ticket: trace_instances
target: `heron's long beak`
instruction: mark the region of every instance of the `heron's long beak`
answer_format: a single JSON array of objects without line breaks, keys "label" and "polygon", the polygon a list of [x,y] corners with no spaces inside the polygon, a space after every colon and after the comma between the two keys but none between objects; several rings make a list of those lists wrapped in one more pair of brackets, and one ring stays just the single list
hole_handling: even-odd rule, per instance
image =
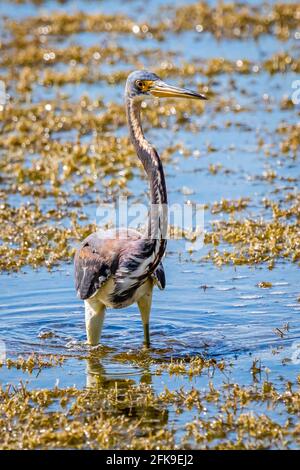
[{"label": "heron's long beak", "polygon": [[207,100],[207,98],[203,95],[190,90],[169,85],[160,80],[154,82],[149,90],[152,95],[156,97],[170,97],[181,98],[194,99]]}]

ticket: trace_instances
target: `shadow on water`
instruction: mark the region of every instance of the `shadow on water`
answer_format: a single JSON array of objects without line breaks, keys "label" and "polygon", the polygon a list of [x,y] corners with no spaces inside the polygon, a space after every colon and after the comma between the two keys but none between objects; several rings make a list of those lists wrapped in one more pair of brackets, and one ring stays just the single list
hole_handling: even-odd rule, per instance
[{"label": "shadow on water", "polygon": [[[128,406],[124,399],[127,393],[132,393],[132,386],[138,386],[143,384],[152,385],[152,377],[150,367],[144,368],[138,381],[126,377],[126,374],[121,378],[120,373],[111,371],[107,375],[105,367],[98,358],[86,359],[86,385],[87,389],[96,390],[100,388],[105,397],[105,391],[109,391],[113,390],[115,393],[115,399],[118,404],[115,409],[115,413],[133,419],[140,418],[151,423],[153,429],[160,428],[168,423],[169,411],[160,407],[151,404],[151,397],[149,397],[149,405],[145,407],[144,403],[132,405]],[[101,407],[101,410],[105,410],[105,398]],[[152,399],[155,393],[153,389]],[[114,411],[109,410],[110,414]]]}]

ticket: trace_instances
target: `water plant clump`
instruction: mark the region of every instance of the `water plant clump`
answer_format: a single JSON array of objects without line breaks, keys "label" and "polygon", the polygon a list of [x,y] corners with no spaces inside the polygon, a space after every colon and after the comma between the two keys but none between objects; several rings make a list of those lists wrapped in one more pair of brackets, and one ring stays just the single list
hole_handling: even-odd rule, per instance
[{"label": "water plant clump", "polygon": [[216,202],[212,204],[211,210],[212,214],[217,214],[223,212],[228,213],[232,213],[234,212],[243,210],[247,208],[249,204],[250,200],[249,198],[241,198],[237,200],[229,200],[223,199],[219,202]]},{"label": "water plant clump", "polygon": [[137,24],[127,15],[111,15],[103,13],[91,14],[81,12],[74,14],[59,12],[52,14],[51,17],[45,16],[30,17],[21,23],[14,20],[8,20],[7,27],[15,34],[21,34],[25,31],[30,31],[31,35],[37,37],[41,35],[68,35],[84,31],[111,32],[126,34],[134,34],[142,39],[150,35],[162,41],[165,34],[171,31],[179,32],[192,29],[200,32],[204,31],[209,32],[218,38],[238,38],[243,39],[251,37],[257,38],[263,35],[269,34],[277,36],[280,40],[287,40],[293,31],[298,27],[299,14],[299,4],[292,2],[287,4],[279,2],[262,8],[244,3],[236,4],[219,4],[212,6],[205,2],[199,2],[194,4],[181,6],[172,8],[172,15],[169,21],[154,21],[150,23]]},{"label": "water plant clump", "polygon": [[43,356],[33,353],[25,357],[21,355],[16,359],[12,358],[6,359],[5,364],[9,370],[11,368],[21,369],[22,371],[26,371],[30,373],[37,370],[41,371],[43,368],[54,367],[60,365],[64,362],[64,357],[62,356],[49,355],[48,357]]},{"label": "water plant clump", "polygon": [[90,225],[84,227],[78,224],[77,219],[77,214],[73,215],[73,222],[71,226],[67,227],[62,224],[57,223],[63,218],[63,214],[60,210],[49,211],[43,214],[37,204],[31,204],[23,205],[18,208],[14,208],[7,204],[3,204],[0,208],[1,234],[2,244],[0,248],[1,256],[1,269],[8,271],[12,270],[16,271],[25,266],[30,265],[35,268],[41,265],[51,267],[56,265],[59,261],[71,259],[74,248],[71,247],[86,233],[91,229]]},{"label": "water plant clump", "polygon": [[[284,259],[299,263],[300,258],[299,229],[299,218],[300,214],[299,197],[299,193],[291,198],[291,204],[287,207],[282,207],[282,205],[275,202],[263,200],[265,207],[271,207],[273,216],[272,220],[252,219],[248,218],[240,220],[234,218],[212,222],[212,231],[205,234],[205,244],[214,244],[214,249],[209,252],[206,259],[212,259],[219,267],[223,264],[235,264],[233,265],[268,263],[269,267],[273,268],[277,259]],[[229,252],[224,246],[233,247]]]}]

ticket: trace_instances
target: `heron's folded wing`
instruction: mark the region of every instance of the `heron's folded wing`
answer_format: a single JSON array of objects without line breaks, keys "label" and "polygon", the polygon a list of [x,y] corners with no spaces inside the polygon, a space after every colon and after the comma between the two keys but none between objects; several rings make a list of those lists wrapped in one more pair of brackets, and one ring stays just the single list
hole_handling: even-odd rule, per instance
[{"label": "heron's folded wing", "polygon": [[75,285],[78,297],[84,300],[91,297],[111,275],[111,267],[109,262],[103,256],[103,255],[93,248],[94,247],[87,243],[76,252],[74,263],[75,271]]},{"label": "heron's folded wing", "polygon": [[159,264],[152,276],[153,276],[155,284],[159,287],[160,290],[162,290],[165,288],[166,284],[165,274],[163,265],[164,264],[160,263]]}]

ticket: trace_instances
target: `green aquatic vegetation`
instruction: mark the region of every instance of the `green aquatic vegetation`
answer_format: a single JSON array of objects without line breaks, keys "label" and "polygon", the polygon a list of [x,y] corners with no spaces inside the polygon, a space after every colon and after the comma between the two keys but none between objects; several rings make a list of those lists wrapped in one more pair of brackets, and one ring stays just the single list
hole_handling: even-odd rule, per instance
[{"label": "green aquatic vegetation", "polygon": [[[79,64],[86,65],[90,63],[96,65],[99,61],[111,64],[118,63],[120,60],[125,61],[128,54],[125,49],[116,45],[109,45],[106,47],[99,47],[95,46],[86,48],[78,45],[74,45],[64,48],[51,47],[38,40],[33,40],[25,36],[17,36],[3,47],[3,53],[0,62],[3,67],[7,67],[16,64],[23,67],[28,66],[32,67],[38,65],[43,66],[48,68],[52,65],[57,63],[72,64],[74,73],[74,66]],[[12,49],[15,53],[12,59],[11,54]],[[23,68],[24,70],[30,70]]]},{"label": "green aquatic vegetation", "polygon": [[[93,201],[101,188],[101,195],[126,190],[129,181],[133,178],[135,169],[141,169],[128,137],[114,137],[113,132],[124,129],[126,121],[123,105],[115,103],[104,104],[101,98],[92,100],[83,95],[78,102],[70,102],[60,91],[63,84],[72,81],[89,83],[104,80],[111,84],[123,83],[127,74],[126,70],[104,74],[97,69],[100,60],[113,60],[135,61],[125,48],[108,44],[99,51],[97,47],[72,46],[60,48],[48,44],[48,38],[87,30],[110,31],[110,18],[104,15],[73,14],[62,13],[50,18],[32,17],[21,22],[9,21],[5,24],[11,33],[10,38],[1,43],[2,54],[1,61],[8,74],[5,80],[17,93],[0,111],[1,191],[6,199],[8,194],[17,194],[23,198],[30,197],[42,199],[53,197],[54,211],[45,213],[41,208],[30,209],[31,215],[23,215],[25,205],[14,207],[4,204],[1,214],[3,223],[0,235],[3,242],[1,248],[1,268],[8,271],[20,269],[26,265],[51,267],[62,261],[70,260],[74,251],[73,244],[92,229],[92,225],[84,227],[76,223],[85,219],[84,213],[75,214],[75,209],[84,206],[80,197],[88,194]],[[258,73],[257,68],[247,60],[229,61],[217,58],[195,63],[174,64],[171,52],[155,70],[161,76],[195,77],[200,73],[212,78],[217,74],[248,73]],[[150,108],[146,102],[143,106],[146,120],[145,127],[182,128],[193,131],[200,129],[186,113],[186,102],[154,102]],[[217,253],[209,255],[218,264],[225,262],[243,263],[270,260],[268,248],[259,254],[254,240],[247,249],[244,245],[241,253]],[[247,111],[247,107],[233,100],[215,94],[209,84],[198,84],[200,90],[214,97],[212,107],[213,114],[224,110],[236,113]],[[283,152],[296,154],[299,144],[297,125],[282,125],[279,129],[279,134],[284,140],[279,143]],[[290,56],[277,54],[258,65],[258,70],[268,70],[272,63],[272,71],[283,72],[283,64],[291,70],[297,70],[297,60]],[[237,232],[242,232],[242,226],[232,225],[235,237],[226,236],[224,225],[206,235],[206,242],[214,244],[225,243],[242,246]],[[245,198],[234,202],[223,200],[211,207],[212,213],[226,212],[231,213],[245,209],[249,202]],[[35,91],[33,85],[36,81],[43,86],[55,87],[59,93],[58,97],[43,101],[34,102]],[[281,223],[282,237],[290,237],[293,242],[284,253],[272,248],[271,264],[278,254],[288,259],[292,249],[297,248],[292,258],[296,261],[298,249],[291,227],[284,230]],[[181,144],[173,144],[166,148],[162,156],[164,161],[170,160],[175,152],[188,153]],[[118,17],[114,26],[124,33],[132,33],[132,22],[124,17]],[[170,227],[170,232],[176,238],[181,236],[190,241],[196,241],[198,234]],[[204,110],[203,103],[190,103],[190,114],[201,116]],[[224,169],[220,163],[210,163],[209,172],[214,175],[222,171],[227,174],[231,169]],[[279,177],[274,170],[268,170],[262,177],[267,181],[273,182]],[[206,153],[214,153],[217,149],[214,144],[206,143]],[[63,72],[56,70],[55,65],[62,62],[68,65]],[[289,9],[283,9],[283,15],[289,23]],[[17,65],[20,70],[16,78],[15,69]],[[256,231],[264,229],[256,224]],[[245,239],[250,234],[244,231]],[[63,31],[63,22],[67,25]],[[89,135],[89,142],[84,138]]]},{"label": "green aquatic vegetation", "polygon": [[[87,388],[79,389],[75,387],[42,389],[30,389],[22,382],[18,387],[10,386],[0,388],[0,435],[1,449],[74,448],[110,449],[115,448],[127,449],[206,448],[216,449],[221,448],[284,448],[299,441],[299,428],[297,424],[300,402],[299,384],[288,382],[279,388],[268,379],[246,387],[230,381],[228,376],[225,382],[214,381],[214,374],[211,374],[212,361],[199,357],[192,357],[185,361],[179,359],[173,363],[178,365],[176,373],[179,378],[189,375],[189,367],[199,367],[210,374],[206,384],[200,388],[195,385],[189,388],[166,388],[158,394],[150,383],[136,383],[132,380],[107,378],[102,373],[96,357],[88,359],[90,377]],[[184,431],[179,439],[175,425],[176,415],[193,410],[194,420],[186,423]],[[167,360],[162,364],[154,361],[151,367],[150,377],[163,365],[165,374],[174,374],[171,365]],[[286,411],[288,419],[281,424],[269,416],[270,411],[279,408]],[[228,369],[229,365],[221,362],[214,361],[213,367],[220,372]],[[42,369],[50,366],[45,358],[40,363]],[[255,403],[258,411],[254,414],[251,410]],[[53,367],[58,366],[60,362],[54,362]]]},{"label": "green aquatic vegetation", "polygon": [[45,368],[54,367],[63,364],[64,360],[64,357],[56,355],[48,355],[47,357],[39,355],[33,353],[26,357],[20,356],[16,359],[9,358],[4,362],[8,369],[12,368],[21,369],[22,371],[26,371],[30,373],[37,370],[41,370]]},{"label": "green aquatic vegetation", "polygon": [[[206,94],[210,99],[205,108],[202,103],[177,101],[169,100],[143,104],[145,132],[162,128],[155,136],[164,150],[162,160],[177,165],[178,158],[196,158],[197,165],[205,174],[208,186],[239,172],[243,164],[226,168],[215,159],[232,150],[242,152],[239,142],[229,143],[232,131],[250,133],[247,142],[258,140],[258,147],[273,164],[254,180],[265,187],[268,195],[261,204],[254,198],[222,199],[204,208],[224,219],[214,223],[204,237],[209,251],[207,259],[220,266],[225,263],[251,265],[266,262],[271,269],[277,260],[300,263],[299,237],[300,197],[295,188],[298,179],[296,172],[282,175],[280,166],[294,165],[299,153],[299,125],[288,120],[297,109],[289,96],[259,96],[256,86],[259,79],[276,74],[299,73],[299,59],[296,48],[254,61],[249,60],[246,54],[235,60],[214,57],[193,59],[190,63],[167,48],[149,47],[149,39],[180,39],[181,32],[189,31],[201,49],[201,35],[208,33],[219,40],[260,38],[264,35],[274,36],[283,41],[296,36],[300,15],[299,5],[295,3],[260,5],[196,2],[170,7],[164,16],[161,11],[149,21],[140,23],[125,15],[90,14],[85,12],[41,14],[16,20],[5,20],[0,42],[0,79],[5,82],[9,96],[5,106],[0,105],[0,271],[16,271],[26,266],[51,268],[72,260],[75,244],[97,228],[88,222],[83,206],[112,200],[120,193],[128,194],[131,180],[142,169],[128,138],[123,103],[103,100],[107,90],[114,91],[120,97],[129,69],[147,66],[163,78],[170,78]],[[0,390],[0,449],[94,448],[99,449],[162,449],[179,448],[247,449],[300,447],[299,411],[300,407],[299,381],[274,383],[260,359],[254,360],[245,386],[230,379],[236,364],[203,356],[174,358],[172,347],[122,352],[103,346],[93,349],[69,350],[67,355],[24,354],[5,360],[1,366],[9,376],[18,377],[24,372],[31,385],[3,386]],[[86,363],[87,386],[81,390],[75,387],[39,389],[30,374],[39,374],[51,367],[69,371],[68,357]],[[285,120],[275,130],[268,126],[256,129],[256,122],[249,125],[249,112],[255,112],[257,108],[264,113],[284,111]],[[141,381],[106,375],[101,359],[134,368]],[[195,242],[200,234],[170,226],[170,235]],[[94,46],[85,47],[76,43],[84,32],[99,33]],[[272,329],[278,337],[288,339],[288,324]],[[138,54],[124,44],[131,36],[139,41]],[[52,330],[38,334],[39,341],[51,344]],[[264,289],[272,288],[267,276],[256,287]],[[198,133],[194,137],[179,135],[181,130]],[[85,86],[95,99],[80,95]],[[220,129],[228,134],[228,138],[217,140]],[[166,136],[166,130],[172,131],[171,143]],[[178,417],[187,413],[189,417],[181,422]],[[245,89],[244,81],[254,85]],[[43,0],[31,0],[43,6]],[[172,167],[169,184],[172,191]],[[292,359],[283,358],[283,365]],[[104,36],[108,41],[97,41]]]},{"label": "green aquatic vegetation", "polygon": [[[2,449],[17,448],[31,449],[36,448],[99,448],[106,449],[122,447],[123,449],[144,448],[163,448],[170,445],[174,446],[173,435],[172,431],[165,429],[164,425],[166,421],[163,410],[158,409],[150,402],[145,411],[143,407],[150,392],[147,386],[133,388],[129,385],[120,388],[103,386],[92,390],[79,390],[75,388],[61,389],[59,388],[28,391],[24,385],[17,389],[8,388],[0,391],[0,420],[1,424],[0,439]],[[149,421],[154,418],[158,421],[156,427],[150,426]],[[51,411],[47,409],[55,404],[58,411]],[[10,431],[12,425],[15,432]]]},{"label": "green aquatic vegetation", "polygon": [[289,193],[285,196],[284,200],[278,203],[268,199],[264,197],[263,202],[265,208],[272,210],[273,218],[276,219],[289,219],[293,218],[299,221],[300,215],[300,195],[297,191],[293,193]]},{"label": "green aquatic vegetation", "polygon": [[98,14],[87,14],[83,12],[72,13],[62,12],[55,12],[50,16],[36,16],[25,19],[21,22],[9,19],[6,23],[6,27],[15,35],[24,35],[25,32],[30,32],[32,36],[57,35],[63,36],[85,31],[104,32],[131,33],[134,22],[124,15],[112,15],[100,13]]},{"label": "green aquatic vegetation", "polygon": [[204,357],[200,356],[194,357],[188,357],[184,359],[173,359],[168,363],[165,362],[156,369],[156,373],[160,375],[163,371],[167,371],[171,375],[185,375],[191,378],[206,373],[213,375],[216,370],[223,372],[229,367],[229,364],[225,364],[225,362],[221,360],[219,362],[214,359],[208,359]]},{"label": "green aquatic vegetation", "polygon": [[213,175],[215,175],[219,173],[223,168],[223,165],[219,163],[213,164],[214,163],[210,163],[208,168],[209,172]]},{"label": "green aquatic vegetation", "polygon": [[300,147],[300,126],[299,122],[295,124],[282,123],[277,130],[282,138],[280,145],[280,150],[285,154],[291,154],[295,157],[298,155]]},{"label": "green aquatic vegetation", "polygon": [[86,31],[133,34],[138,38],[155,38],[161,41],[168,32],[178,32],[194,29],[200,34],[204,32],[209,32],[217,38],[238,38],[243,39],[251,37],[257,38],[263,35],[272,34],[283,40],[287,40],[298,27],[300,14],[298,3],[293,2],[259,6],[242,3],[219,3],[213,7],[203,1],[178,7],[168,7],[167,16],[165,11],[159,13],[159,17],[150,23],[136,23],[129,16],[104,14],[105,13],[91,14],[80,12],[74,14],[63,12],[55,12],[48,16],[44,15],[23,19],[22,23],[14,20],[7,21],[6,26],[14,35],[21,35],[28,31],[33,37],[58,35],[63,36]]},{"label": "green aquatic vegetation", "polygon": [[[96,230],[97,227],[93,224],[81,225],[79,221],[86,218],[79,215],[75,208],[71,211],[63,211],[59,209],[48,210],[47,212],[42,212],[37,202],[34,203],[22,205],[19,207],[13,207],[6,203],[0,204],[0,238],[2,242],[0,249],[0,270],[5,271],[17,271],[28,265],[36,269],[41,266],[51,269],[63,261],[69,263],[72,261],[77,244],[89,234]],[[182,236],[187,240],[194,241],[198,234],[191,231],[179,229],[175,227],[171,226],[170,231],[173,237]]]},{"label": "green aquatic vegetation", "polygon": [[50,268],[58,264],[58,262],[63,260],[68,261],[72,258],[74,252],[76,239],[78,241],[91,232],[94,227],[90,225],[84,227],[79,225],[77,221],[77,212],[67,214],[74,221],[67,227],[59,223],[66,214],[58,210],[51,210],[45,213],[42,213],[37,203],[33,204],[22,205],[18,208],[15,208],[6,203],[0,206],[0,238],[2,241],[0,248],[0,269],[7,271],[11,270],[16,271],[27,265],[37,268],[41,265]]},{"label": "green aquatic vegetation", "polygon": [[[249,265],[267,262],[271,269],[277,259],[287,259],[293,262],[299,262],[300,258],[299,217],[299,196],[290,207],[286,209],[275,203],[272,204],[273,216],[273,220],[252,219],[236,220],[232,218],[228,221],[220,220],[212,223],[213,231],[205,233],[205,243],[215,245],[214,250],[209,252],[205,259],[210,259],[219,266],[223,264],[232,264],[236,265],[247,264]],[[215,248],[222,243],[232,247],[232,251],[222,250]],[[291,218],[289,223],[286,221]]]},{"label": "green aquatic vegetation", "polygon": [[[23,58],[24,50],[21,57],[11,55],[13,49],[8,52],[6,60],[3,59],[1,64],[7,68],[7,74],[0,77],[11,87],[26,98],[38,85],[47,88],[60,88],[70,84],[92,84],[105,82],[110,85],[124,84],[127,76],[127,70],[113,71],[109,73],[102,73],[96,63],[83,57],[82,61],[73,59],[67,62],[63,71],[57,70],[55,65],[59,63],[60,51],[57,60],[45,66],[41,55],[45,53],[40,51],[40,46],[36,45],[36,59],[32,59],[32,52],[28,59]],[[203,60],[199,63],[183,63],[179,66],[172,62],[172,54],[167,64],[162,60],[160,65],[153,66],[153,71],[163,78],[167,76],[196,78],[200,74],[210,80],[219,75],[250,74],[256,75],[260,72],[265,71],[271,74],[289,72],[298,72],[300,68],[299,59],[290,56],[282,58],[276,55],[267,60],[260,63],[252,63],[246,59],[239,59],[235,61],[230,61],[223,58],[218,58]],[[138,68],[142,65],[131,56],[126,61],[134,68]],[[18,59],[23,64],[16,80],[14,73],[15,64],[19,64]],[[216,94],[205,86],[201,88],[210,98]],[[63,57],[73,54],[67,48]],[[32,60],[36,61],[35,66],[29,66]],[[159,53],[157,57],[156,65],[159,60]],[[106,56],[110,56],[109,49]],[[236,108],[236,112],[243,110]],[[218,103],[219,109],[222,101]],[[38,59],[40,53],[40,63]],[[56,56],[56,52],[52,52]]]},{"label": "green aquatic vegetation", "polygon": [[[237,420],[232,414],[227,413],[218,417],[211,422],[207,420],[200,420],[187,425],[187,434],[185,438],[192,448],[195,446],[202,449],[207,449],[212,448],[216,450],[242,450],[278,448],[284,448],[288,447],[288,436],[293,438],[297,436],[298,430],[296,426],[291,431],[289,425],[282,426],[267,417],[262,415],[258,417],[253,414],[241,414]],[[222,441],[213,447],[210,443],[216,440]],[[229,437],[232,433],[238,437],[234,440]]]},{"label": "green aquatic vegetation", "polygon": [[290,55],[286,53],[282,53],[280,54],[275,54],[269,59],[264,62],[264,67],[268,72],[272,74],[280,72],[281,73],[291,72],[300,73],[300,58],[294,58]]},{"label": "green aquatic vegetation", "polygon": [[200,33],[205,32],[209,32],[218,38],[239,38],[243,39],[251,37],[257,38],[266,34],[273,34],[282,40],[288,39],[293,31],[298,28],[300,13],[299,4],[294,2],[286,3],[277,3],[261,7],[244,3],[219,3],[215,6],[211,6],[207,3],[203,1],[177,8],[175,12],[175,18],[171,24],[175,31],[180,31],[194,29]]},{"label": "green aquatic vegetation", "polygon": [[258,287],[266,289],[264,288],[270,288],[272,287],[272,283],[271,283],[267,281],[260,281],[262,282],[258,283]]},{"label": "green aquatic vegetation", "polygon": [[[52,108],[52,103],[33,105],[30,109],[15,111],[14,107],[8,107],[3,114],[2,138],[0,143],[1,161],[1,170],[3,177],[3,184],[7,192],[13,193],[17,192],[23,195],[35,194],[40,197],[47,197],[51,194],[55,197],[66,196],[66,191],[63,185],[70,179],[75,193],[82,194],[88,188],[96,186],[105,176],[112,176],[106,181],[101,185],[124,187],[132,175],[132,168],[139,164],[134,156],[127,137],[121,137],[117,138],[111,135],[95,136],[90,144],[74,144],[71,140],[61,141],[58,137],[53,139],[53,133],[65,132],[77,128],[79,134],[93,133],[95,129],[104,129],[112,125],[112,116],[115,116],[114,126],[123,125],[125,117],[113,111],[113,105],[108,108],[106,116],[93,116],[82,99],[82,108],[60,105],[62,112],[46,111],[45,107]],[[74,111],[71,116],[72,107]]]},{"label": "green aquatic vegetation", "polygon": [[[122,106],[115,103],[105,105],[100,99],[92,101],[87,96],[82,96],[77,103],[68,102],[65,97],[57,100],[42,100],[37,103],[23,103],[18,101],[9,103],[1,111],[0,115],[2,124],[1,129],[2,140],[1,141],[2,146],[15,144],[20,145],[18,138],[22,137],[25,141],[23,147],[26,143],[25,137],[34,139],[36,134],[41,138],[42,137],[47,140],[55,133],[70,131],[74,131],[78,132],[79,136],[85,135],[97,130],[104,133],[111,129],[112,124],[115,128],[124,126],[125,122],[125,114]],[[45,144],[44,140],[41,144]]]},{"label": "green aquatic vegetation", "polygon": [[241,199],[234,200],[230,200],[222,199],[220,202],[216,202],[212,204],[211,209],[212,214],[216,214],[224,212],[228,213],[232,213],[237,211],[241,211],[247,208],[249,204],[250,200],[250,198],[239,198]]}]

